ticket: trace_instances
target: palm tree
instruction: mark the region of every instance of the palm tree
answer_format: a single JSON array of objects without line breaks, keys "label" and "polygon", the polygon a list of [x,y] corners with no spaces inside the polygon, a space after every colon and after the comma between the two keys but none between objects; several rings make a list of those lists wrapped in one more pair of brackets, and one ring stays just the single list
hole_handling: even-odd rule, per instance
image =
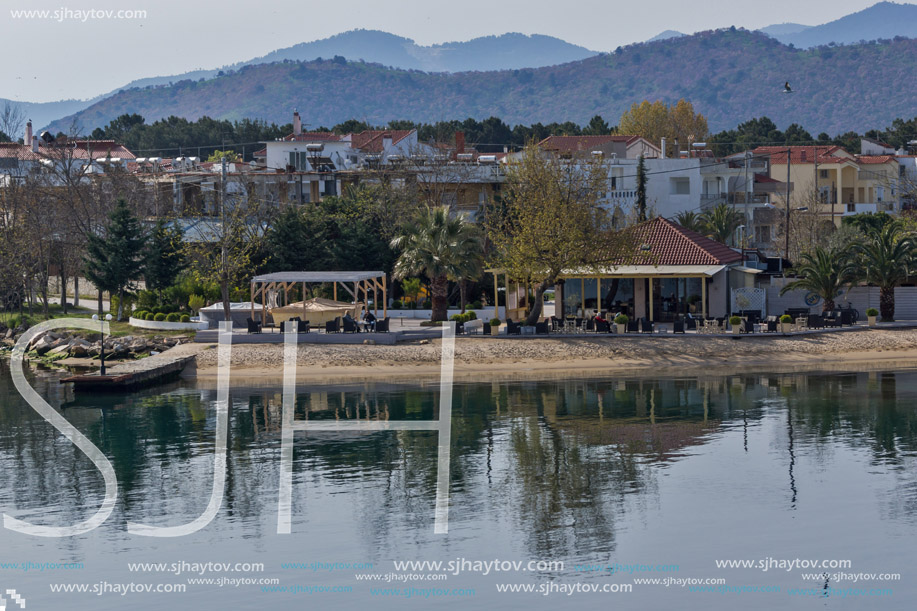
[{"label": "palm tree", "polygon": [[779,293],[782,295],[789,291],[800,289],[812,291],[824,300],[823,311],[829,311],[835,308],[835,299],[839,294],[842,288],[857,279],[856,267],[852,264],[849,251],[845,250],[832,250],[817,246],[813,252],[802,253],[800,262],[795,267],[798,278],[784,286]]},{"label": "palm tree", "polygon": [[700,233],[704,233],[705,229],[702,217],[695,212],[690,210],[678,213],[675,217],[675,222],[685,228]]},{"label": "palm tree", "polygon": [[391,247],[402,251],[395,264],[394,276],[400,278],[424,273],[431,281],[432,308],[431,321],[444,321],[447,317],[447,292],[449,279],[459,280],[471,277],[480,269],[483,246],[478,227],[468,222],[463,215],[451,216],[448,205],[425,210],[417,221],[405,229],[400,236],[392,239]]},{"label": "palm tree", "polygon": [[895,310],[894,288],[906,280],[909,274],[909,267],[913,262],[917,248],[913,236],[905,232],[903,225],[896,220],[869,232],[864,240],[854,246],[854,252],[859,255],[863,280],[880,288],[880,312],[882,321],[893,321]]},{"label": "palm tree", "polygon": [[725,244],[733,239],[735,230],[741,225],[742,220],[742,216],[726,203],[722,203],[705,212],[701,217],[705,234],[710,238],[718,242]]}]

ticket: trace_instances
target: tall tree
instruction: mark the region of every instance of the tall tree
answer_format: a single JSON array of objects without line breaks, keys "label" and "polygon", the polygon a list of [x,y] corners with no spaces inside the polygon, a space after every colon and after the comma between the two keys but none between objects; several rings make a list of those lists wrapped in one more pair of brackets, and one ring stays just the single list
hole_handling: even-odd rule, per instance
[{"label": "tall tree", "polygon": [[405,229],[402,234],[392,240],[391,247],[402,251],[395,265],[395,278],[403,278],[424,273],[430,280],[432,299],[431,321],[444,321],[447,317],[447,295],[449,279],[462,280],[475,271],[468,258],[469,253],[482,252],[482,243],[478,228],[467,221],[463,215],[451,215],[447,206],[425,210],[416,222]]},{"label": "tall tree", "polygon": [[798,278],[786,284],[781,290],[781,295],[793,290],[801,289],[813,292],[824,300],[823,311],[834,310],[836,298],[844,287],[856,280],[856,269],[851,260],[849,248],[833,249],[816,246],[813,252],[806,252],[801,255],[801,261],[796,264],[794,270]]},{"label": "tall tree", "polygon": [[109,217],[109,221],[100,234],[90,234],[87,241],[87,251],[84,261],[86,275],[100,291],[107,291],[112,295],[117,294],[119,298],[117,320],[122,320],[124,296],[125,292],[133,289],[133,281],[140,277],[144,266],[145,236],[138,220],[131,212],[125,200],[120,199]]},{"label": "tall tree", "polygon": [[707,119],[701,114],[694,112],[693,104],[682,99],[670,107],[663,101],[650,102],[646,100],[639,104],[634,104],[622,114],[618,128],[618,133],[639,135],[657,145],[664,136],[673,144],[676,139],[680,146],[688,146],[690,142],[705,140],[708,133]]},{"label": "tall tree", "polygon": [[610,217],[602,205],[602,194],[607,188],[608,174],[606,165],[599,159],[593,159],[581,165],[574,165],[554,157],[542,155],[536,145],[528,145],[517,160],[509,165],[499,208],[488,216],[488,236],[494,247],[493,264],[505,270],[510,277],[534,285],[535,295],[525,324],[534,325],[541,316],[544,292],[555,285],[558,279],[565,270],[599,266],[615,234],[610,229]]},{"label": "tall tree", "polygon": [[183,271],[185,264],[182,242],[182,233],[178,228],[169,226],[164,219],[159,219],[150,233],[147,247],[144,274],[147,289],[156,291],[161,304],[163,290],[174,284],[179,275]]},{"label": "tall tree", "polygon": [[914,237],[906,232],[899,220],[885,224],[880,228],[869,231],[862,242],[854,246],[854,252],[858,255],[862,280],[880,287],[880,313],[883,321],[894,321],[895,301],[894,289],[905,281],[909,275],[909,269],[914,266],[917,247]]},{"label": "tall tree", "polygon": [[636,202],[638,222],[642,222],[647,220],[647,177],[645,160],[642,154],[638,159],[636,186]]},{"label": "tall tree", "polygon": [[742,216],[727,203],[721,203],[703,213],[702,220],[703,232],[710,238],[720,243],[727,244],[734,241],[735,230],[739,227],[742,221]]}]

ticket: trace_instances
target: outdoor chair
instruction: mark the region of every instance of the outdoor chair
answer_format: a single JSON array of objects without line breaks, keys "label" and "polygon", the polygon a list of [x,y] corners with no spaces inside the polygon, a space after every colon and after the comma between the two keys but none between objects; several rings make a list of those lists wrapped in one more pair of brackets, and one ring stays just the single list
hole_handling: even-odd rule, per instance
[{"label": "outdoor chair", "polygon": [[674,321],[673,322],[673,334],[679,333],[684,334],[685,332],[685,321],[679,319]]},{"label": "outdoor chair", "polygon": [[296,321],[298,328],[298,333],[307,333],[311,330],[310,327],[310,321],[306,320],[305,322],[298,317],[291,319]]},{"label": "outdoor chair", "polygon": [[327,321],[325,324],[325,333],[337,333],[341,331],[341,317],[337,317],[332,321]]},{"label": "outdoor chair", "polygon": [[582,331],[583,329],[584,318],[580,317],[576,317],[575,320],[575,331]]},{"label": "outdoor chair", "polygon": [[809,315],[807,319],[807,327],[811,329],[825,328],[825,322],[823,317],[819,315]]},{"label": "outdoor chair", "polygon": [[595,320],[595,331],[598,333],[610,333],[611,331],[610,323],[606,320]]},{"label": "outdoor chair", "polygon": [[627,333],[639,333],[639,320],[629,320],[627,324]]},{"label": "outdoor chair", "polygon": [[747,319],[743,319],[740,324],[740,328],[739,333],[742,334],[748,334],[753,333],[754,329],[754,323]]},{"label": "outdoor chair", "polygon": [[596,329],[595,322],[593,318],[590,318],[585,320],[585,331],[595,331]]},{"label": "outdoor chair", "polygon": [[645,317],[640,319],[641,333],[654,333],[654,323],[646,318]]},{"label": "outdoor chair", "polygon": [[359,327],[358,323],[354,320],[349,318],[343,318],[343,333],[355,333],[359,332]]},{"label": "outdoor chair", "polygon": [[385,333],[389,332],[389,324],[390,318],[388,317],[383,318],[385,319],[377,320],[375,326],[375,332],[378,333],[385,332]]},{"label": "outdoor chair", "polygon": [[839,310],[840,314],[841,326],[850,326],[854,324],[853,316],[853,312],[845,309]]},{"label": "outdoor chair", "polygon": [[505,322],[507,327],[507,335],[521,335],[521,324],[514,322],[511,318],[507,318]]},{"label": "outdoor chair", "polygon": [[684,329],[689,330],[693,330],[698,331],[698,320],[693,317],[689,315],[688,317],[684,319]]},{"label": "outdoor chair", "polygon": [[247,330],[248,333],[261,333],[261,325],[257,322],[250,318],[246,318]]},{"label": "outdoor chair", "polygon": [[769,316],[766,320],[766,332],[771,332],[776,333],[778,330],[779,319],[775,316]]},{"label": "outdoor chair", "polygon": [[564,321],[556,317],[552,316],[550,320],[551,320],[552,330],[554,332],[564,332]]},{"label": "outdoor chair", "polygon": [[274,323],[273,318],[271,314],[267,313],[265,317],[264,321],[260,326],[263,328],[268,328],[273,330],[276,326]]},{"label": "outdoor chair", "polygon": [[535,333],[537,335],[548,335],[550,332],[551,324],[547,321],[546,321],[536,323],[535,328],[536,328]]}]

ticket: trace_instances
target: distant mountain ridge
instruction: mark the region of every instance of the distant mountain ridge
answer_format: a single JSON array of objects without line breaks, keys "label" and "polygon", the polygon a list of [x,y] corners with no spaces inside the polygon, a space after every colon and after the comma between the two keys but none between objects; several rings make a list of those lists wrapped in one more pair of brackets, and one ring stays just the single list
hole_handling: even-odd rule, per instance
[{"label": "distant mountain ridge", "polygon": [[853,44],[863,41],[883,39],[891,39],[897,36],[917,38],[917,4],[899,4],[891,2],[879,2],[871,7],[818,26],[804,26],[798,31],[780,31],[780,26],[797,24],[781,24],[777,26],[770,26],[764,30],[782,43],[800,48],[809,48],[830,43],[841,44]]},{"label": "distant mountain ridge", "polygon": [[[805,50],[790,48],[763,34],[732,28],[626,47],[620,51],[557,66],[491,72],[429,73],[390,69],[377,64],[331,60],[251,65],[204,82],[185,80],[173,85],[123,91],[96,103],[76,115],[85,133],[125,113],[139,113],[150,121],[174,115],[194,120],[204,115],[220,119],[260,118],[279,123],[289,122],[292,108],[298,108],[309,124],[329,126],[354,117],[380,126],[398,118],[429,122],[444,119],[497,116],[511,124],[572,120],[582,124],[598,113],[613,123],[631,104],[646,99],[673,102],[685,97],[707,116],[711,131],[734,127],[738,122],[766,115],[780,125],[798,122],[814,133],[869,129],[886,126],[895,118],[915,115],[910,83],[917,82],[917,40],[901,39],[887,42]],[[796,93],[788,97],[780,92],[788,80]],[[52,131],[70,125],[71,117],[52,124]]]}]

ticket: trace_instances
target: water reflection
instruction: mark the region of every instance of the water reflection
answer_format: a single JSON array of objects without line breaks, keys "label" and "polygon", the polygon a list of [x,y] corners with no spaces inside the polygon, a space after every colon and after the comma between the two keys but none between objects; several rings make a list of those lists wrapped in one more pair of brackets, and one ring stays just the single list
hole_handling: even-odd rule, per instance
[{"label": "water reflection", "polygon": [[[917,373],[753,375],[682,379],[601,379],[457,385],[454,395],[451,476],[453,512],[450,538],[432,536],[437,434],[430,432],[326,432],[297,435],[294,457],[293,533],[310,533],[310,542],[326,547],[347,546],[370,558],[410,557],[433,546],[441,552],[466,543],[485,553],[492,541],[531,558],[609,558],[620,546],[622,534],[645,528],[649,516],[676,515],[669,499],[684,499],[708,483],[692,469],[674,470],[695,460],[705,472],[723,479],[721,501],[743,511],[795,512],[803,525],[823,500],[825,473],[845,467],[857,474],[840,496],[856,498],[865,482],[881,506],[881,517],[913,528],[917,514],[917,482],[913,470],[917,447]],[[120,485],[117,510],[101,530],[117,539],[119,551],[138,549],[144,544],[125,535],[127,521],[166,525],[190,521],[206,507],[211,483],[216,391],[183,383],[130,395],[73,395],[48,372],[31,372],[35,387],[111,459]],[[22,519],[56,525],[79,521],[94,510],[103,495],[103,481],[90,462],[28,408],[14,391],[4,362],[0,371],[0,506]],[[232,390],[226,493],[218,520],[200,537],[213,542],[252,540],[282,551],[297,550],[297,538],[275,539],[282,399],[280,390],[236,388]],[[387,384],[376,381],[349,385],[302,387],[296,401],[297,420],[424,420],[437,418],[437,386]],[[746,499],[729,493],[752,476],[761,482]],[[82,543],[62,540],[60,549],[77,550]],[[861,456],[873,470],[857,469]]]}]

